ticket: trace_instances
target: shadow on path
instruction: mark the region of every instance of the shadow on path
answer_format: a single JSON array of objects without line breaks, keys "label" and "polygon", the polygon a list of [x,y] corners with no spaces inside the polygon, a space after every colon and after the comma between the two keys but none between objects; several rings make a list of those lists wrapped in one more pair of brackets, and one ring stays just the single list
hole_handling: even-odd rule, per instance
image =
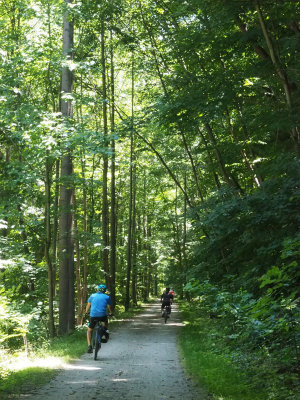
[{"label": "shadow on path", "polygon": [[157,302],[148,306],[134,318],[118,327],[111,333],[109,342],[103,345],[99,353],[97,362],[93,360],[93,355],[85,354],[78,360],[69,365],[51,381],[41,388],[29,394],[20,396],[24,400],[86,400],[101,399],[130,400],[135,399],[152,400],[173,399],[196,400],[205,400],[204,395],[199,392],[184,375],[180,361],[176,344],[177,334],[182,325],[176,305],[174,304],[170,319],[165,324],[160,312],[160,303]]}]

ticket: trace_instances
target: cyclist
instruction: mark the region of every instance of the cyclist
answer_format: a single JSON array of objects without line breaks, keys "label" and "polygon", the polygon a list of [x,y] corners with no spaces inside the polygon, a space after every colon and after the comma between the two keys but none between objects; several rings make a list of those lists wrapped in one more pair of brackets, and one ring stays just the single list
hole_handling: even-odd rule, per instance
[{"label": "cyclist", "polygon": [[88,353],[92,353],[93,351],[91,344],[92,333],[95,326],[98,321],[104,321],[107,332],[108,337],[108,325],[107,308],[110,314],[112,314],[112,302],[110,296],[105,294],[106,290],[106,286],[104,284],[100,284],[97,288],[97,292],[93,294],[89,297],[88,302],[86,308],[86,313],[90,313],[90,321],[88,326],[87,335],[88,349]]},{"label": "cyclist", "polygon": [[161,298],[161,312],[167,306],[172,306],[173,296],[170,292],[170,288],[166,288],[166,290],[162,293]]}]

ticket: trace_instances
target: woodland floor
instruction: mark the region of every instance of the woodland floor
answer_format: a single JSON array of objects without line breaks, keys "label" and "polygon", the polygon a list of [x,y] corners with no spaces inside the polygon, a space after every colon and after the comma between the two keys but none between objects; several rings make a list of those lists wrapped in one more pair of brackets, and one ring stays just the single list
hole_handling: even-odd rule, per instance
[{"label": "woodland floor", "polygon": [[142,313],[111,331],[109,343],[102,345],[97,361],[93,360],[93,354],[85,354],[79,359],[70,364],[46,385],[29,393],[18,396],[18,398],[29,400],[73,400],[112,399],[119,400],[132,399],[154,400],[170,399],[203,400],[207,398],[204,393],[194,386],[189,378],[185,377],[176,343],[179,329],[183,326],[176,305],[173,306],[171,317],[166,325],[160,315],[160,305],[159,302],[146,306]]}]

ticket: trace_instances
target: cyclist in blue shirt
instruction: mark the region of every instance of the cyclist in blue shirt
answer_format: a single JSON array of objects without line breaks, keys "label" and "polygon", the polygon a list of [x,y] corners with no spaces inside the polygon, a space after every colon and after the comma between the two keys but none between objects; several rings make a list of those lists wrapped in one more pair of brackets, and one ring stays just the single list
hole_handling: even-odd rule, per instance
[{"label": "cyclist in blue shirt", "polygon": [[88,353],[92,353],[92,348],[91,343],[92,333],[95,326],[98,321],[103,321],[107,330],[108,326],[107,308],[110,314],[112,313],[112,302],[110,296],[105,294],[106,286],[101,283],[97,288],[97,292],[93,294],[89,297],[88,302],[86,308],[86,313],[90,313],[90,321],[88,326],[87,335],[88,349]]}]

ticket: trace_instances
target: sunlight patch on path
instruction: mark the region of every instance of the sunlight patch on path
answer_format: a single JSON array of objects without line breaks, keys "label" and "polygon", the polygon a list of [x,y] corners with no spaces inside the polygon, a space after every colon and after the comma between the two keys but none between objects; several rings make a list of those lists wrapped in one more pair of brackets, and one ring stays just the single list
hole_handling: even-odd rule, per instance
[{"label": "sunlight patch on path", "polygon": [[64,367],[67,370],[80,370],[91,371],[100,370],[103,368],[99,367],[86,366],[78,365],[80,366],[69,364]]}]

